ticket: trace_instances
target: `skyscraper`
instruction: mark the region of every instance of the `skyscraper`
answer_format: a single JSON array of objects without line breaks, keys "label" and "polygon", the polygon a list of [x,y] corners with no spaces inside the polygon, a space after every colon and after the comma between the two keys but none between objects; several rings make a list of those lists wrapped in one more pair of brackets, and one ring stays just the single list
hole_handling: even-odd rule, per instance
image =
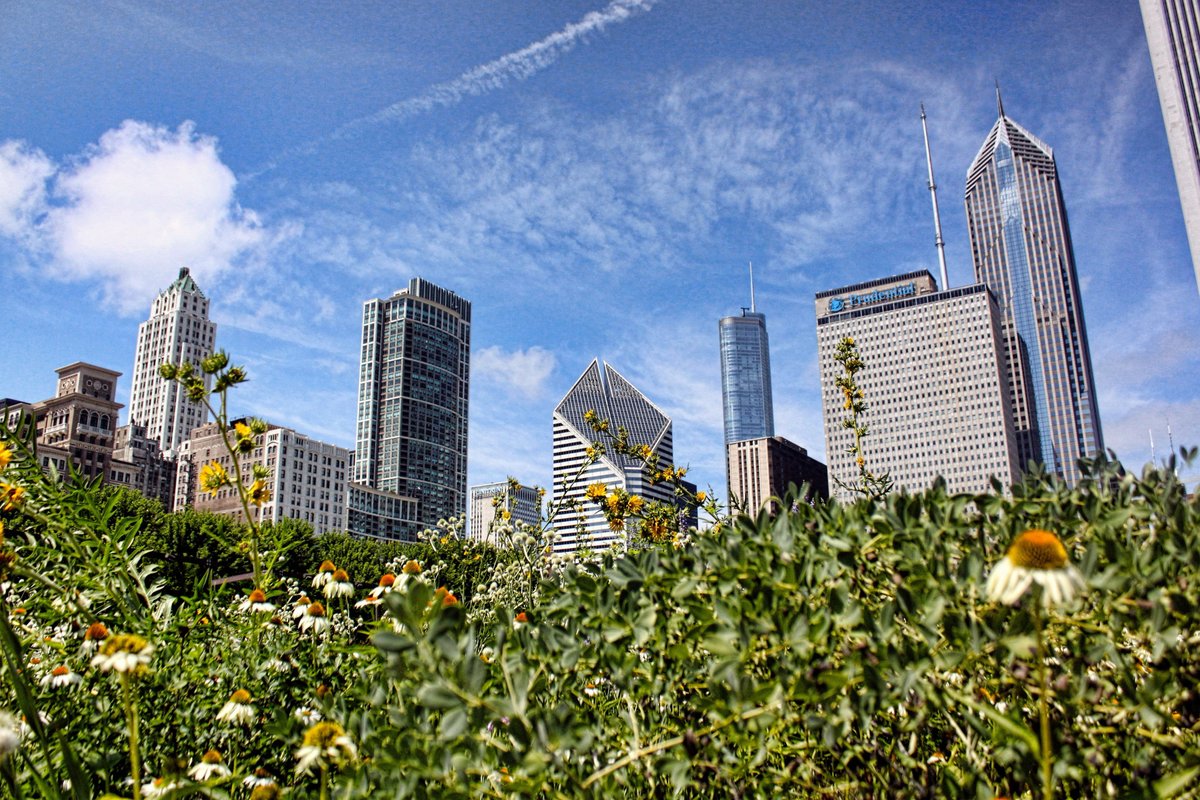
[{"label": "skyscraper", "polygon": [[830,495],[846,500],[854,495],[847,487],[858,481],[858,467],[851,449],[855,435],[842,424],[848,413],[835,379],[844,371],[834,358],[839,341],[851,336],[865,366],[856,378],[868,406],[864,419],[870,433],[862,440],[867,467],[877,475],[888,474],[896,488],[920,492],[941,476],[951,492],[987,492],[994,476],[1007,489],[1017,473],[1016,446],[1003,369],[999,314],[993,295],[981,284],[939,291],[930,272],[922,270],[821,292],[816,295],[816,323]]},{"label": "skyscraper", "polygon": [[[162,379],[158,371],[163,363],[179,364],[187,361],[198,367],[200,361],[213,352],[216,326],[208,319],[209,303],[191,276],[188,267],[180,268],[177,280],[159,294],[153,302],[149,319],[139,326],[129,403],[129,422],[145,427],[147,438],[158,442],[162,452],[173,454],[194,428],[206,422],[208,412],[203,405],[189,400],[183,385]],[[205,386],[211,388],[212,377],[205,375]]]},{"label": "skyscraper", "polygon": [[407,286],[390,297],[364,302],[354,472],[354,482],[349,489],[349,530],[362,535],[413,540],[420,531],[433,526],[441,519],[466,514],[469,357],[471,317],[471,304],[453,292],[416,277]]},{"label": "skyscraper", "polygon": [[1173,164],[1198,287],[1200,290],[1200,32],[1200,7],[1195,0],[1141,0],[1140,4]]},{"label": "skyscraper", "polygon": [[1079,478],[1077,459],[1101,454],[1103,446],[1093,375],[1067,216],[1052,149],[1006,115],[997,89],[998,118],[968,171],[965,194],[966,216],[976,278],[996,295],[1000,311],[1005,370],[1017,439],[1019,466],[1023,469],[1029,461],[1037,461],[1072,484]]},{"label": "skyscraper", "polygon": [[743,308],[741,315],[724,317],[719,322],[719,328],[725,443],[774,436],[774,428],[769,349],[764,313],[756,313],[751,272],[751,304],[749,309]]},{"label": "skyscraper", "polygon": [[[664,466],[673,463],[672,421],[611,366],[596,359],[588,367],[553,412],[553,498],[555,507],[567,500],[553,521],[556,552],[568,552],[584,548],[598,550],[625,542],[625,532],[611,530],[603,514],[584,496],[589,484],[602,483],[610,490],[620,488],[647,501],[674,502],[673,488],[668,484],[649,484],[640,461],[610,452],[603,452],[595,462],[584,468],[595,435],[584,416],[591,409],[615,429],[621,427],[628,431],[630,443],[648,445]],[[582,504],[582,513],[570,506],[576,501]]]}]

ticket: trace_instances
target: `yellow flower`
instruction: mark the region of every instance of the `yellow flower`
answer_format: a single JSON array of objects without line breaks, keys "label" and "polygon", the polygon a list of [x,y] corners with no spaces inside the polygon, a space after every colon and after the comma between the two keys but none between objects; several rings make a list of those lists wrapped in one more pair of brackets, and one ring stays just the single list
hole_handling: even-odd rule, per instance
[{"label": "yellow flower", "polygon": [[248,491],[248,495],[250,502],[260,507],[265,503],[270,501],[272,494],[270,489],[268,488],[263,480],[259,479],[254,481]]},{"label": "yellow flower", "polygon": [[652,451],[649,445],[641,444],[636,449],[637,455],[644,459],[648,459],[652,455]]},{"label": "yellow flower", "polygon": [[200,476],[200,486],[202,490],[210,493],[214,497],[221,488],[229,484],[229,479],[223,466],[216,462],[210,462],[201,469]]},{"label": "yellow flower", "polygon": [[253,433],[250,427],[242,422],[235,422],[235,431],[238,438],[241,439],[252,438]]},{"label": "yellow flower", "polygon": [[1083,577],[1075,567],[1069,563],[1067,552],[1060,539],[1053,532],[1032,528],[1022,533],[1015,539],[1004,557],[993,568],[986,585],[986,595],[991,600],[1006,604],[1016,604],[1034,582],[1041,586],[1043,604],[1047,607],[1071,602],[1084,586]]},{"label": "yellow flower", "polygon": [[637,495],[629,497],[627,507],[628,512],[632,514],[639,514],[644,504],[643,498]]},{"label": "yellow flower", "polygon": [[607,488],[605,484],[601,482],[597,482],[589,485],[586,491],[587,498],[594,500],[598,500],[604,497],[607,493]]},{"label": "yellow flower", "polygon": [[608,495],[605,501],[607,507],[610,512],[616,513],[620,510],[621,502],[621,498],[616,492]]},{"label": "yellow flower", "polygon": [[15,509],[22,503],[25,489],[14,484],[10,484],[0,481],[0,508],[6,511]]},{"label": "yellow flower", "polygon": [[707,497],[706,492],[702,491],[698,491],[695,496],[697,504],[702,504],[706,501]]},{"label": "yellow flower", "polygon": [[4,469],[11,461],[13,455],[11,450],[7,445],[0,441],[0,470]]}]

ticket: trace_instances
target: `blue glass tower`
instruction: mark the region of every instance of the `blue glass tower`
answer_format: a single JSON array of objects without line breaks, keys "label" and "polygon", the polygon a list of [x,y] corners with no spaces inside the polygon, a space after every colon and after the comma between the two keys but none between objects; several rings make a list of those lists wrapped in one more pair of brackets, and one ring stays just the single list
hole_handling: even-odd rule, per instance
[{"label": "blue glass tower", "polygon": [[774,436],[774,427],[768,339],[764,314],[756,312],[754,306],[753,285],[751,281],[751,307],[742,309],[741,315],[721,318],[719,324],[725,445],[735,442]]},{"label": "blue glass tower", "polygon": [[1051,148],[1006,116],[997,91],[998,119],[968,171],[965,195],[966,213],[976,279],[994,292],[1000,307],[1008,389],[1017,437],[1018,461],[1022,468],[1034,460],[1074,485],[1080,475],[1075,461],[1104,451],[1092,368],[1067,216]]}]

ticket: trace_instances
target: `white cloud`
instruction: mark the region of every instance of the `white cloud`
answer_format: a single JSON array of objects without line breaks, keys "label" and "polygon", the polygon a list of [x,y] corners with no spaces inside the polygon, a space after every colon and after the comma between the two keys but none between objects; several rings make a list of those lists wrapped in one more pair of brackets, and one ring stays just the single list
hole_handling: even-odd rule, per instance
[{"label": "white cloud", "polygon": [[547,381],[556,367],[556,358],[550,351],[536,346],[523,350],[507,352],[498,346],[482,348],[474,354],[472,366],[473,380],[489,381],[499,385],[508,393],[515,394],[527,399],[536,399],[544,393]]},{"label": "white cloud", "polygon": [[204,280],[212,281],[238,257],[264,240],[257,216],[238,207],[234,194],[236,178],[219,157],[215,138],[197,135],[191,123],[184,123],[176,130],[128,120],[119,127],[104,134],[81,158],[61,171],[55,183],[56,205],[50,209],[45,226],[55,254],[51,271],[66,279],[100,279],[107,294],[124,312],[143,308],[180,266],[189,266]]},{"label": "white cloud", "polygon": [[36,223],[36,217],[44,208],[47,181],[54,172],[54,167],[44,153],[21,142],[11,141],[0,142],[0,234],[19,239],[25,238]]},{"label": "white cloud", "polygon": [[209,285],[231,266],[272,242],[254,212],[241,209],[235,198],[236,178],[220,158],[215,138],[197,134],[189,121],[175,129],[129,120],[103,134],[97,143],[63,164],[56,165],[42,153],[12,141],[0,143],[0,232],[38,254],[48,275],[64,281],[93,281],[99,283],[107,301],[123,313],[144,311],[157,292],[170,283],[180,266],[189,266],[200,281]]}]

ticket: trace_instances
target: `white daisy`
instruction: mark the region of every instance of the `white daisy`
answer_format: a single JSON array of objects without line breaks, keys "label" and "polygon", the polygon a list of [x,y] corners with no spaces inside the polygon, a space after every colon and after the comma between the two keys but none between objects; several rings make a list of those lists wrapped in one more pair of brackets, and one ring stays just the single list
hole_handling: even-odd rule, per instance
[{"label": "white daisy", "polygon": [[334,766],[355,758],[357,754],[356,747],[339,724],[325,721],[316,723],[306,731],[302,741],[302,745],[295,754],[298,761],[296,770],[298,774],[310,774],[315,766],[325,767]]},{"label": "white daisy", "polygon": [[264,592],[256,588],[250,594],[240,605],[240,610],[244,612],[257,613],[266,613],[274,611],[276,606],[268,601]]},{"label": "white daisy", "polygon": [[71,687],[79,685],[82,680],[81,676],[73,672],[67,667],[63,665],[59,665],[42,677],[40,681],[41,685],[54,688]]},{"label": "white daisy", "polygon": [[115,634],[105,639],[99,653],[93,657],[91,664],[106,672],[111,672],[140,674],[146,672],[155,648],[141,637],[133,634]]},{"label": "white daisy", "polygon": [[319,602],[314,602],[307,606],[305,615],[300,619],[299,626],[302,631],[310,631],[315,635],[320,635],[327,631],[330,627],[330,621],[326,615],[326,611],[323,605]]},{"label": "white daisy", "polygon": [[331,579],[324,584],[323,591],[326,597],[331,599],[341,597],[352,597],[355,592],[354,584],[350,580],[348,575],[345,570],[338,569],[332,573]]},{"label": "white daisy", "polygon": [[1048,607],[1070,603],[1085,586],[1083,576],[1068,560],[1066,549],[1055,534],[1044,530],[1032,529],[1024,532],[1015,539],[1004,557],[996,564],[988,578],[985,590],[989,600],[1006,604],[1016,604],[1035,582],[1041,587],[1042,603]]},{"label": "white daisy", "polygon": [[193,767],[187,774],[195,781],[202,782],[214,778],[222,778],[231,775],[230,770],[223,764],[221,754],[216,749],[209,749],[202,757],[201,762]]},{"label": "white daisy", "polygon": [[316,574],[313,579],[312,584],[313,588],[323,588],[332,578],[332,576],[336,569],[332,561],[326,560],[320,565]]},{"label": "white daisy", "polygon": [[249,726],[257,719],[257,710],[251,703],[251,695],[245,689],[239,689],[232,694],[230,698],[217,713],[216,720],[235,725]]},{"label": "white daisy", "polygon": [[2,762],[17,749],[20,743],[21,737],[16,719],[6,712],[0,711],[0,762]]}]

